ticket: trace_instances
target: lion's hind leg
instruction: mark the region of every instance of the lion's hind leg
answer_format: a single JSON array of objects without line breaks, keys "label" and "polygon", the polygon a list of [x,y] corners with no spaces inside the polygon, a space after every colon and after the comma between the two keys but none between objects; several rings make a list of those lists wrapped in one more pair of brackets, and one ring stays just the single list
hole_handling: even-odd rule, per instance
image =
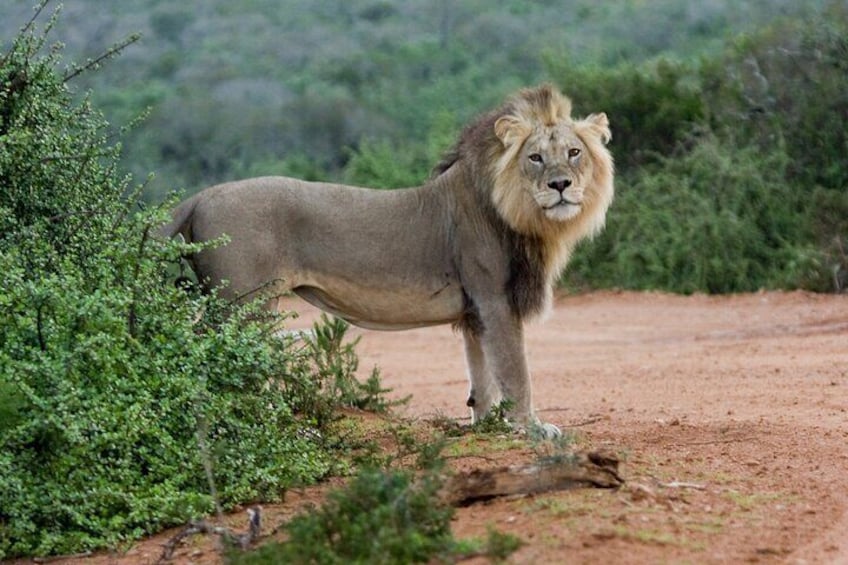
[{"label": "lion's hind leg", "polygon": [[481,343],[478,338],[468,331],[463,332],[465,352],[470,389],[467,405],[471,408],[473,423],[479,422],[487,415],[489,411],[501,401],[502,396],[499,387],[487,367]]}]

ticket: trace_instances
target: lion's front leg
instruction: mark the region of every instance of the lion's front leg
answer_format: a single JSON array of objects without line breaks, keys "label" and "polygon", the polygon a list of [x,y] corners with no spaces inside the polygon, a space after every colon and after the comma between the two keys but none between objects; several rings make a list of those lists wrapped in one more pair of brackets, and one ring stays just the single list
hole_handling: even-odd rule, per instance
[{"label": "lion's front leg", "polygon": [[484,330],[480,339],[484,358],[494,381],[499,387],[503,397],[511,402],[511,407],[508,416],[521,425],[530,423],[533,417],[532,392],[523,339],[523,326],[510,312],[505,316],[500,316],[484,321]]},{"label": "lion's front leg", "polygon": [[534,430],[546,437],[560,436],[560,430],[554,425],[542,423],[535,415],[533,406],[532,389],[524,344],[523,325],[507,307],[489,312],[489,316],[483,318],[483,331],[479,338],[485,366],[488,370],[494,383],[499,387],[502,397],[509,400],[512,405],[507,415],[510,420],[520,427],[529,430]]}]

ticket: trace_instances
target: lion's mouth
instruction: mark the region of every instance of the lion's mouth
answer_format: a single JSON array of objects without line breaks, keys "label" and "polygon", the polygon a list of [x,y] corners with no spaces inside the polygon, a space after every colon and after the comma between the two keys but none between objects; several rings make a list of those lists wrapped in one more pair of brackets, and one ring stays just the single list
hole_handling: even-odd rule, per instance
[{"label": "lion's mouth", "polygon": [[582,207],[582,202],[575,202],[563,197],[556,203],[552,205],[545,207],[546,210],[552,210],[560,207],[567,206],[573,206]]}]

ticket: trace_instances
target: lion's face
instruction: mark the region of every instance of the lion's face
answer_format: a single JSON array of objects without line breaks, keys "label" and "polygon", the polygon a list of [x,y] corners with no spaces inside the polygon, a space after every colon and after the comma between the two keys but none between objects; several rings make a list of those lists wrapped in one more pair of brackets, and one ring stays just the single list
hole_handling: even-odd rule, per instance
[{"label": "lion's face", "polygon": [[586,190],[587,179],[591,179],[592,169],[592,158],[587,153],[585,144],[575,132],[571,124],[563,123],[554,126],[538,128],[530,134],[520,151],[517,164],[522,175],[526,180],[525,188],[544,216],[553,221],[566,221],[578,215],[582,209]]},{"label": "lion's face", "polygon": [[543,106],[543,111],[532,105],[501,117],[495,123],[495,134],[502,144],[502,151],[494,170],[493,202],[504,218],[519,232],[542,235],[551,231],[558,231],[583,217],[600,215],[600,222],[612,197],[612,159],[604,146],[610,138],[608,119],[604,113],[594,114],[577,122],[570,117],[570,105],[563,96]]}]

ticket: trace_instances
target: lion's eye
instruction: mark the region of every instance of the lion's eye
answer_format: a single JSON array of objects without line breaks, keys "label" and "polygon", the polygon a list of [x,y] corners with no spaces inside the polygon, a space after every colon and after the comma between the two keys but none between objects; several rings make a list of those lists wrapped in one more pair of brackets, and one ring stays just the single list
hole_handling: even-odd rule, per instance
[{"label": "lion's eye", "polygon": [[572,148],[568,150],[568,157],[573,158],[577,156],[582,152],[579,148]]},{"label": "lion's eye", "polygon": [[534,153],[529,155],[529,160],[535,163],[542,163],[543,159],[541,155],[537,153]]}]

